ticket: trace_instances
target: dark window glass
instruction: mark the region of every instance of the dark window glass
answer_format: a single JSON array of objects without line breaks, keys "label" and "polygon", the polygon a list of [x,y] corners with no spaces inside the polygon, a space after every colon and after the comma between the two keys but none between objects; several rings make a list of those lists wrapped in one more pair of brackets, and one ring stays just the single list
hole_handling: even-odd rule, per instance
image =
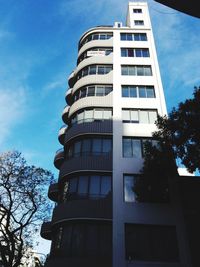
[{"label": "dark window glass", "polygon": [[134,49],[127,49],[128,51],[128,57],[134,57]]},{"label": "dark window glass", "polygon": [[129,66],[128,69],[129,72],[128,75],[132,75],[135,76],[136,74],[136,70],[135,66]]},{"label": "dark window glass", "polygon": [[81,176],[79,177],[78,188],[78,195],[80,195],[80,197],[85,197],[87,195],[88,191],[88,177],[86,176]]},{"label": "dark window glass", "polygon": [[96,66],[94,65],[95,66],[90,66],[89,69],[89,75],[97,74],[96,73]]},{"label": "dark window glass", "polygon": [[105,67],[103,66],[98,66],[98,74],[101,74],[99,75],[104,74],[105,74]]},{"label": "dark window glass", "polygon": [[146,91],[145,87],[140,87],[139,90],[139,97],[142,98],[146,98]]},{"label": "dark window glass", "polygon": [[155,95],[154,88],[146,88],[147,99],[148,98],[155,98]]},{"label": "dark window glass", "polygon": [[70,179],[69,189],[69,193],[75,193],[77,190],[77,181],[78,181],[77,177],[73,177],[75,178]]},{"label": "dark window glass", "polygon": [[124,75],[128,75],[128,67],[126,66],[122,66],[121,69],[121,74]]},{"label": "dark window glass", "polygon": [[128,88],[130,89],[130,97],[137,97],[137,91],[136,87],[132,87]]},{"label": "dark window glass", "polygon": [[130,41],[134,38],[131,37],[134,35],[130,34],[127,33],[127,40]]},{"label": "dark window glass", "polygon": [[144,70],[143,66],[137,66],[137,75],[139,76],[143,76],[144,74]]},{"label": "dark window glass", "polygon": [[123,157],[127,157],[128,158],[132,157],[132,140],[129,138],[123,138]]},{"label": "dark window glass", "polygon": [[94,96],[95,94],[95,86],[90,86],[89,85],[88,90],[87,96]]},{"label": "dark window glass", "polygon": [[127,49],[125,48],[121,48],[121,57],[126,57],[127,55]]},{"label": "dark window glass", "polygon": [[127,87],[122,87],[122,97],[129,97],[129,88]]},{"label": "dark window glass", "polygon": [[100,176],[91,176],[90,179],[90,184],[89,193],[91,198],[95,198],[99,197],[100,191]]},{"label": "dark window glass", "polygon": [[91,140],[89,139],[83,139],[82,142],[82,154],[86,154],[90,153],[91,149]]},{"label": "dark window glass", "polygon": [[93,40],[98,40],[99,39],[99,35],[98,34],[94,34],[92,37]]},{"label": "dark window glass", "polygon": [[137,57],[142,57],[142,53],[141,49],[135,49],[136,58]]},{"label": "dark window glass", "polygon": [[101,183],[101,192],[100,192],[102,197],[103,197],[109,194],[110,191],[111,193],[111,181],[110,176],[102,176]]},{"label": "dark window glass", "polygon": [[149,225],[129,224],[125,224],[125,243],[126,259],[129,260],[147,261],[168,262],[178,262],[179,260],[178,244],[177,243],[176,230],[175,226],[157,225]]},{"label": "dark window glass", "polygon": [[133,9],[133,13],[142,13],[142,9]]},{"label": "dark window glass", "polygon": [[92,151],[93,153],[98,155],[99,154],[100,154],[102,150],[101,143],[102,140],[97,138],[94,138],[93,140],[92,147]]},{"label": "dark window glass", "polygon": [[120,36],[121,40],[126,40],[126,33],[121,33]]},{"label": "dark window glass", "polygon": [[103,153],[106,153],[111,152],[112,148],[112,140],[110,139],[103,139],[102,150]]}]

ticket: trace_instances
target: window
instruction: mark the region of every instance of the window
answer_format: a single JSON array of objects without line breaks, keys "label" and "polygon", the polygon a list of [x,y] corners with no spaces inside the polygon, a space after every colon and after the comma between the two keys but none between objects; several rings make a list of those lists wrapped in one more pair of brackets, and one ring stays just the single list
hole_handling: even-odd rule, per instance
[{"label": "window", "polygon": [[82,40],[81,41],[79,44],[79,49],[86,43],[91,41],[94,40],[104,40],[112,38],[113,34],[110,32],[106,32],[108,33],[93,33],[87,36]]},{"label": "window", "polygon": [[147,37],[146,33],[121,33],[120,36],[121,41],[147,41]]},{"label": "window", "polygon": [[142,9],[133,9],[133,13],[142,13]]},{"label": "window", "polygon": [[82,110],[75,114],[71,119],[71,125],[75,124],[76,123],[81,124],[79,123],[84,123],[96,121],[111,120],[112,118],[112,109],[106,108],[93,108],[95,109],[90,109]]},{"label": "window", "polygon": [[177,239],[176,232],[176,226],[160,225],[155,225],[133,224],[125,224],[125,246],[126,260],[146,261],[159,262],[179,262],[179,256]]},{"label": "window", "polygon": [[157,110],[151,110],[133,109],[122,109],[122,121],[126,123],[146,123],[148,124],[155,123],[155,122],[157,119]]},{"label": "window", "polygon": [[134,20],[134,25],[139,26],[144,25],[144,21],[142,20]]},{"label": "window", "polygon": [[85,97],[96,96],[105,96],[109,94],[113,90],[113,86],[111,85],[89,85],[91,86],[87,86],[83,87],[76,91],[73,97],[73,100],[74,102],[81,98]]},{"label": "window", "polygon": [[112,70],[112,66],[110,65],[92,65],[88,66],[80,70],[77,75],[77,80],[82,79],[80,78],[88,75],[97,75],[95,74],[103,75],[108,73]]},{"label": "window", "polygon": [[[72,257],[77,258],[81,257],[85,258],[102,259],[103,258],[105,262],[111,262],[112,248],[112,227],[110,223],[104,222],[100,222],[70,222],[63,224],[63,226],[58,228],[55,234],[57,235],[61,233],[59,241],[59,254],[65,257]],[[54,243],[55,241],[53,239],[52,246],[52,253],[55,247]],[[60,230],[62,227],[62,231]]]},{"label": "window", "polygon": [[[100,137],[98,138],[87,138],[72,142],[71,144],[66,147],[67,154],[67,158],[79,157],[93,155],[93,156],[96,155],[96,156],[110,153],[112,150],[112,142],[111,138],[108,138]],[[105,149],[106,146],[106,151]]]},{"label": "window", "polygon": [[141,65],[122,65],[121,68],[121,73],[122,75],[139,76],[152,76],[152,71],[151,66]]},{"label": "window", "polygon": [[72,177],[65,182],[64,187],[67,183],[67,190],[63,190],[63,201],[75,200],[80,199],[97,199],[106,198],[110,196],[111,192],[111,176],[107,175],[82,175],[78,176]]},{"label": "window", "polygon": [[146,141],[152,142],[154,141],[155,143],[155,140],[149,139],[142,139],[131,137],[123,137],[122,143],[123,147],[122,146],[123,153],[123,157],[128,158],[138,158],[138,159],[143,157],[144,151],[144,145]]},{"label": "window", "polygon": [[126,174],[128,175],[124,175],[124,201],[127,202],[136,202],[137,200],[137,196],[134,191],[135,182],[136,182],[138,178],[139,180],[139,176],[137,175],[130,175]]},{"label": "window", "polygon": [[148,57],[150,56],[149,51],[149,49],[145,48],[121,48],[121,57]]}]

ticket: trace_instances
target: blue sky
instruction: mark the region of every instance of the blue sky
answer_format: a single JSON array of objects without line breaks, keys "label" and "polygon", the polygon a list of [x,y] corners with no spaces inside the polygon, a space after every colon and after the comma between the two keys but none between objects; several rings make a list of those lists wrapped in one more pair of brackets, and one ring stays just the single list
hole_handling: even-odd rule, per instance
[{"label": "blue sky", "polygon": [[[0,0],[0,124],[0,152],[15,149],[21,151],[28,162],[52,171],[57,178],[58,173],[53,164],[55,152],[60,146],[58,139],[58,130],[63,124],[61,117],[63,109],[66,104],[64,97],[68,87],[67,80],[70,73],[76,65],[77,51],[77,44],[80,37],[87,29],[97,25],[113,25],[114,21],[121,21],[125,24],[128,0],[100,0],[96,1],[90,0],[36,0],[19,0]],[[161,74],[168,111],[178,103],[192,96],[193,88],[200,85],[200,20],[185,14],[166,7],[153,1],[148,0],[149,10],[151,18]],[[40,252],[48,253],[49,243],[43,243],[39,248]]]}]

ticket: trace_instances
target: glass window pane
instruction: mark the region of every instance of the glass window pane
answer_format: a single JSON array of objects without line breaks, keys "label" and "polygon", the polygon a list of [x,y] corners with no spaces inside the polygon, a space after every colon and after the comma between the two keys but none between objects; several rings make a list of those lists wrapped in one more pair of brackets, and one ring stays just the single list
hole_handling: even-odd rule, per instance
[{"label": "glass window pane", "polygon": [[107,119],[105,120],[110,119],[112,118],[112,111],[110,110],[104,110],[103,117],[103,119]]},{"label": "glass window pane", "polygon": [[125,202],[134,202],[136,201],[135,194],[133,190],[134,186],[134,177],[129,175],[125,175],[127,176],[124,176],[124,192]]},{"label": "glass window pane", "polygon": [[140,118],[140,123],[149,123],[148,115],[148,111],[142,110],[144,111],[140,110],[139,114]]},{"label": "glass window pane", "polygon": [[155,95],[154,88],[146,88],[147,98],[155,98]]},{"label": "glass window pane", "polygon": [[91,198],[98,198],[100,193],[100,176],[91,176],[90,179],[90,181],[89,194]]},{"label": "glass window pane", "polygon": [[128,75],[128,67],[126,66],[121,66],[121,74],[124,75]]},{"label": "glass window pane", "polygon": [[91,139],[86,139],[82,140],[82,154],[86,154],[91,152]]},{"label": "glass window pane", "polygon": [[102,152],[104,153],[108,153],[112,151],[112,140],[110,139],[102,139],[103,144],[102,145]]},{"label": "glass window pane", "polygon": [[88,89],[87,96],[94,96],[95,94],[95,86],[89,86]]},{"label": "glass window pane", "polygon": [[127,34],[127,40],[130,41],[132,40],[132,34]]},{"label": "glass window pane", "polygon": [[130,92],[130,97],[137,97],[137,91],[136,87],[131,87],[129,88]]},{"label": "glass window pane", "polygon": [[133,157],[136,158],[141,158],[142,156],[141,145],[141,141],[136,139],[132,139],[133,154]]},{"label": "glass window pane", "polygon": [[128,71],[129,71],[128,75],[136,75],[136,68],[133,66],[129,66]]},{"label": "glass window pane", "polygon": [[105,94],[105,87],[101,86],[97,86],[96,89],[96,96],[104,96]]},{"label": "glass window pane", "polygon": [[131,139],[129,138],[123,138],[123,157],[132,157],[132,148]]},{"label": "glass window pane", "polygon": [[99,35],[97,34],[95,34],[91,37],[94,37],[91,39],[95,40],[98,40],[99,39]]},{"label": "glass window pane", "polygon": [[157,112],[155,111],[149,111],[149,123],[155,123],[155,122],[157,119]]},{"label": "glass window pane", "polygon": [[81,141],[77,141],[76,143],[75,141],[74,148],[74,157],[79,156],[81,152]]},{"label": "glass window pane", "polygon": [[131,117],[131,122],[138,123],[139,123],[139,118],[138,111],[136,110],[131,110],[131,115],[130,113]]},{"label": "glass window pane", "polygon": [[89,122],[93,121],[93,110],[85,110],[85,113],[84,116],[85,114],[84,118],[84,122]]},{"label": "glass window pane", "polygon": [[95,74],[96,74],[96,66],[94,65],[95,66],[90,66],[89,69],[89,73],[90,75]]},{"label": "glass window pane", "polygon": [[139,37],[139,33],[135,33],[134,35],[134,39],[135,41],[139,41],[140,40]]},{"label": "glass window pane", "polygon": [[137,66],[137,75],[139,76],[143,76],[144,74],[144,70],[143,66],[139,67],[141,66]]},{"label": "glass window pane", "polygon": [[126,33],[121,33],[120,36],[121,40],[126,40]]},{"label": "glass window pane", "polygon": [[107,86],[105,88],[105,95],[108,95],[111,91],[112,93],[112,87],[110,86],[111,87]]},{"label": "glass window pane", "polygon": [[78,180],[77,177],[73,177],[75,178],[71,178],[69,182],[69,193],[75,193],[77,190],[77,184]]},{"label": "glass window pane", "polygon": [[100,40],[104,40],[107,39],[106,36],[106,34],[100,34]]},{"label": "glass window pane", "polygon": [[80,98],[84,98],[86,95],[86,88],[83,88],[81,91]]},{"label": "glass window pane", "polygon": [[144,67],[144,75],[147,76],[152,76],[152,71],[150,66],[146,66],[148,67]]},{"label": "glass window pane", "polygon": [[130,111],[128,110],[122,110],[122,118],[123,122],[130,122]]},{"label": "glass window pane", "polygon": [[142,55],[141,51],[142,53],[141,49],[135,49],[136,58],[137,57],[141,57]]},{"label": "glass window pane", "polygon": [[131,49],[127,49],[128,51],[128,57],[134,57],[134,50],[130,48]]},{"label": "glass window pane", "polygon": [[103,75],[101,74],[105,74],[105,67],[103,66],[98,66],[98,74]]},{"label": "glass window pane", "polygon": [[112,66],[105,66],[105,69],[104,74],[106,74],[110,72],[111,70],[112,72]]},{"label": "glass window pane", "polygon": [[143,51],[142,55],[143,53],[143,57],[149,57],[150,56],[149,51],[148,49],[143,49],[142,53]]},{"label": "glass window pane", "polygon": [[122,87],[122,97],[129,97],[129,91],[128,87]]},{"label": "glass window pane", "polygon": [[102,140],[100,139],[95,138],[93,139],[92,148],[92,152],[93,154],[97,154],[97,155],[101,153],[102,151]]},{"label": "glass window pane", "polygon": [[110,193],[111,193],[111,177],[109,176],[102,176],[101,179],[101,196],[104,197]]},{"label": "glass window pane", "polygon": [[94,112],[94,120],[102,120],[103,118],[103,110],[101,109],[95,109]]},{"label": "glass window pane", "polygon": [[139,90],[139,97],[142,98],[146,98],[146,91],[145,87],[140,87]]},{"label": "glass window pane", "polygon": [[84,111],[80,112],[82,113],[77,114],[77,123],[82,123],[84,118]]},{"label": "glass window pane", "polygon": [[78,194],[83,197],[85,197],[87,195],[88,191],[88,176],[81,176],[79,177],[78,188]]},{"label": "glass window pane", "polygon": [[147,41],[147,37],[146,33],[141,33],[140,36],[141,41]]},{"label": "glass window pane", "polygon": [[121,48],[121,57],[127,57],[127,49],[125,48]]}]

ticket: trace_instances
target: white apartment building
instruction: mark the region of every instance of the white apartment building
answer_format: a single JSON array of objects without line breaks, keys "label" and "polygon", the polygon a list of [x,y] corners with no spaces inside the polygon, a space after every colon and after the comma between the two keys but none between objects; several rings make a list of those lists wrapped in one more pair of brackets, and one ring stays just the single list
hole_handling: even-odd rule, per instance
[{"label": "white apartment building", "polygon": [[65,126],[59,130],[59,141],[64,148],[57,152],[54,161],[55,166],[59,169],[59,178],[57,183],[50,186],[49,191],[49,198],[57,202],[51,221],[42,224],[41,235],[45,238],[52,240],[51,252],[45,266],[62,266],[77,267],[81,266],[146,267],[170,267],[191,266],[179,203],[176,197],[176,187],[174,187],[173,196],[169,203],[158,203],[138,202],[133,190],[135,179],[137,179],[143,164],[143,152],[145,140],[152,140],[152,132],[156,130],[155,122],[157,114],[166,115],[166,106],[152,30],[148,7],[146,2],[129,2],[126,23],[115,22],[113,26],[99,26],[90,29],[81,36],[78,49],[77,66],[71,74],[68,81],[69,85],[66,95],[67,105],[64,109],[62,116]]}]

